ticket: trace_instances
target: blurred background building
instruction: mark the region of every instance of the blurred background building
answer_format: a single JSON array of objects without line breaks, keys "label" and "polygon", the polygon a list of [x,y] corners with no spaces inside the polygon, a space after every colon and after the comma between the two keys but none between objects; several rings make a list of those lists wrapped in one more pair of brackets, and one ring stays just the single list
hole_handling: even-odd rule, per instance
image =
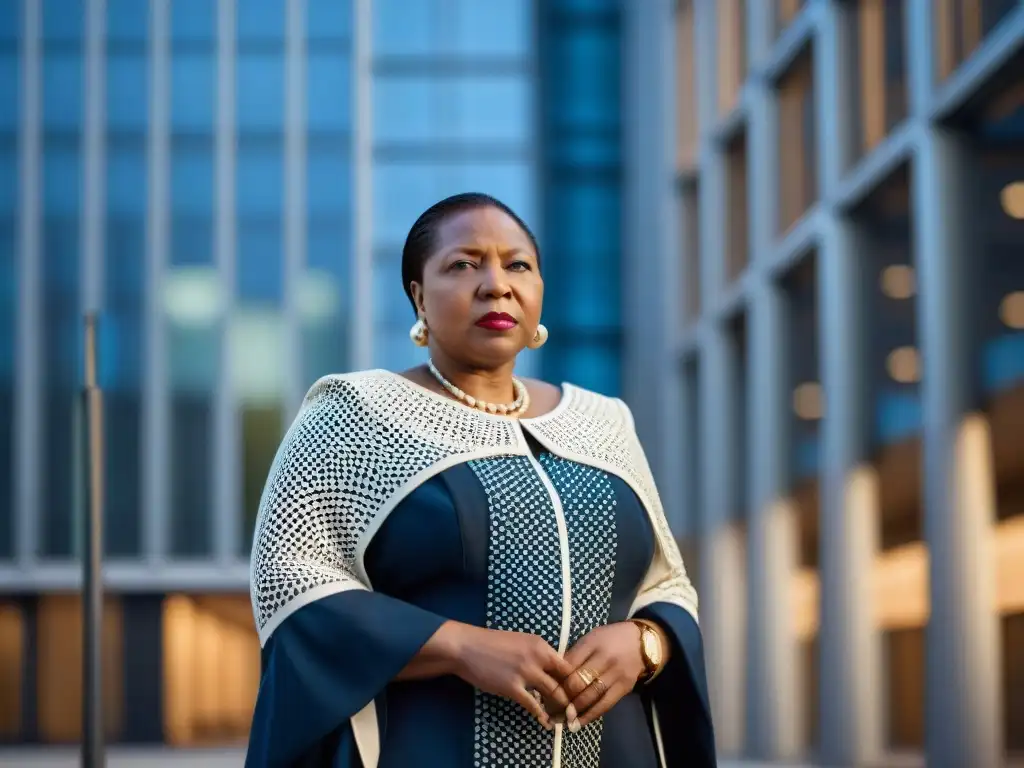
[{"label": "blurred background building", "polygon": [[426,359],[407,339],[414,316],[400,285],[400,253],[406,232],[421,211],[449,193],[485,191],[507,202],[537,230],[545,246],[550,344],[525,360],[521,371],[619,392],[622,145],[620,68],[621,8],[612,0],[260,0],[3,0],[0,24],[0,741],[74,743],[80,732],[81,607],[78,597],[81,513],[75,396],[82,381],[82,312],[100,308],[100,378],[107,405],[107,584],[105,695],[111,739],[196,744],[245,739],[258,679],[258,655],[247,592],[250,533],[269,462],[306,389],[322,374],[369,367],[403,369]]},{"label": "blurred background building", "polygon": [[[675,4],[675,144],[669,162],[676,172],[676,234],[665,234],[664,278],[680,301],[676,353],[685,516],[680,527],[701,592],[702,614],[721,754],[772,761],[805,760],[831,765],[896,764],[899,754],[926,755],[929,766],[993,766],[1024,750],[1024,8],[1013,0],[683,1]],[[641,254],[627,253],[624,264],[631,269]]]},{"label": "blurred background building", "polygon": [[80,713],[79,493],[75,396],[81,381],[81,312],[101,308],[101,381],[107,401],[107,584],[105,695],[111,739],[189,745],[244,741],[259,673],[247,588],[247,555],[258,498],[276,446],[309,383],[326,372],[372,367],[403,369],[424,359],[406,338],[413,316],[399,285],[400,249],[407,229],[426,206],[453,191],[482,190],[509,202],[536,230],[543,246],[550,342],[525,360],[522,372],[574,382],[629,400],[699,590],[720,749],[725,757],[854,765],[928,753],[929,764],[984,767],[1024,748],[1024,7],[1007,0],[6,0],[0,29],[0,742],[68,743],[78,740]]}]

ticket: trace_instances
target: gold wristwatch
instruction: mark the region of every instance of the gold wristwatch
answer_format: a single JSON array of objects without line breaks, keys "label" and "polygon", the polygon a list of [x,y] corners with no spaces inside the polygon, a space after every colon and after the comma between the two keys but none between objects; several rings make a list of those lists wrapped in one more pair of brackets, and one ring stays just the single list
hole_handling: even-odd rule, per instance
[{"label": "gold wristwatch", "polygon": [[665,655],[663,649],[660,629],[654,623],[644,619],[630,619],[640,631],[640,643],[641,655],[645,668],[644,673],[640,676],[639,681],[646,684],[654,680],[662,670]]}]

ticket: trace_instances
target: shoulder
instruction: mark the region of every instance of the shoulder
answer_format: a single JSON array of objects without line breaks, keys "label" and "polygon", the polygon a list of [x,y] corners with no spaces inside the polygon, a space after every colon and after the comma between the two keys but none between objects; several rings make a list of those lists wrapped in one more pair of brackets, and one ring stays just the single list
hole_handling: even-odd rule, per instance
[{"label": "shoulder", "polygon": [[551,383],[530,379],[526,380],[533,396],[535,391],[550,399],[550,408],[544,410],[567,409],[596,420],[609,422],[613,426],[620,426],[625,429],[632,431],[634,427],[631,411],[623,400],[581,387],[569,382],[564,382],[561,388]]},{"label": "shoulder", "polygon": [[353,411],[364,410],[368,407],[376,411],[375,405],[385,406],[408,394],[407,389],[402,386],[396,375],[380,369],[331,374],[322,377],[312,384],[303,399],[300,415],[312,409],[337,409]]}]

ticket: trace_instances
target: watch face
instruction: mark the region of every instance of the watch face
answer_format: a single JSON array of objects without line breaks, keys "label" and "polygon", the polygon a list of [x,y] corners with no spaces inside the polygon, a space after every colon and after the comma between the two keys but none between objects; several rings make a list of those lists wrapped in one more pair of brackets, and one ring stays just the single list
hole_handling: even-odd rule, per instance
[{"label": "watch face", "polygon": [[645,654],[651,663],[656,666],[660,665],[662,660],[661,645],[659,640],[653,631],[646,631],[643,638]]}]

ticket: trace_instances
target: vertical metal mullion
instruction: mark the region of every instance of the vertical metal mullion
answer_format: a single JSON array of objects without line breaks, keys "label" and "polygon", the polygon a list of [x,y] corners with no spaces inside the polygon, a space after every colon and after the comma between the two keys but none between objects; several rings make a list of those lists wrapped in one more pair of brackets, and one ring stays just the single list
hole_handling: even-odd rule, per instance
[{"label": "vertical metal mullion", "polygon": [[30,567],[38,557],[38,523],[40,518],[42,398],[41,351],[42,346],[41,279],[41,105],[42,85],[41,72],[42,0],[24,0],[20,56],[21,92],[19,139],[19,193],[18,250],[20,282],[18,297],[16,384],[14,417],[16,442],[15,491],[14,507],[16,518],[16,557],[22,567]]},{"label": "vertical metal mullion", "polygon": [[312,384],[303,380],[304,363],[303,356],[301,307],[298,293],[307,258],[306,215],[306,89],[305,0],[288,0],[286,11],[285,56],[285,197],[284,230],[284,321],[286,344],[285,353],[290,359],[286,365],[285,406],[288,418],[298,410],[304,393],[304,385]]},{"label": "vertical metal mullion", "polygon": [[238,455],[240,438],[237,405],[235,398],[231,326],[235,307],[236,233],[235,179],[237,134],[235,101],[236,35],[236,0],[217,0],[217,89],[215,140],[215,259],[218,281],[223,297],[220,325],[220,366],[216,389],[213,425],[214,473],[212,515],[213,551],[217,561],[224,565],[236,557],[240,523],[239,493],[240,477]]},{"label": "vertical metal mullion", "polygon": [[169,461],[170,391],[168,378],[166,326],[162,298],[162,286],[169,259],[169,197],[170,145],[169,133],[170,55],[169,51],[170,21],[169,0],[150,0],[149,51],[149,118],[147,144],[148,184],[146,259],[146,330],[144,392],[144,424],[143,497],[145,501],[142,520],[143,550],[146,558],[156,562],[163,560],[169,551]]},{"label": "vertical metal mullion", "polygon": [[352,333],[350,367],[356,369],[369,368],[372,364],[374,344],[373,269],[373,244],[372,221],[373,217],[372,180],[372,48],[372,0],[352,0],[354,16],[353,23],[352,70],[353,74],[352,147],[353,190],[352,249],[350,256],[351,286],[348,305],[351,312],[348,323]]}]

